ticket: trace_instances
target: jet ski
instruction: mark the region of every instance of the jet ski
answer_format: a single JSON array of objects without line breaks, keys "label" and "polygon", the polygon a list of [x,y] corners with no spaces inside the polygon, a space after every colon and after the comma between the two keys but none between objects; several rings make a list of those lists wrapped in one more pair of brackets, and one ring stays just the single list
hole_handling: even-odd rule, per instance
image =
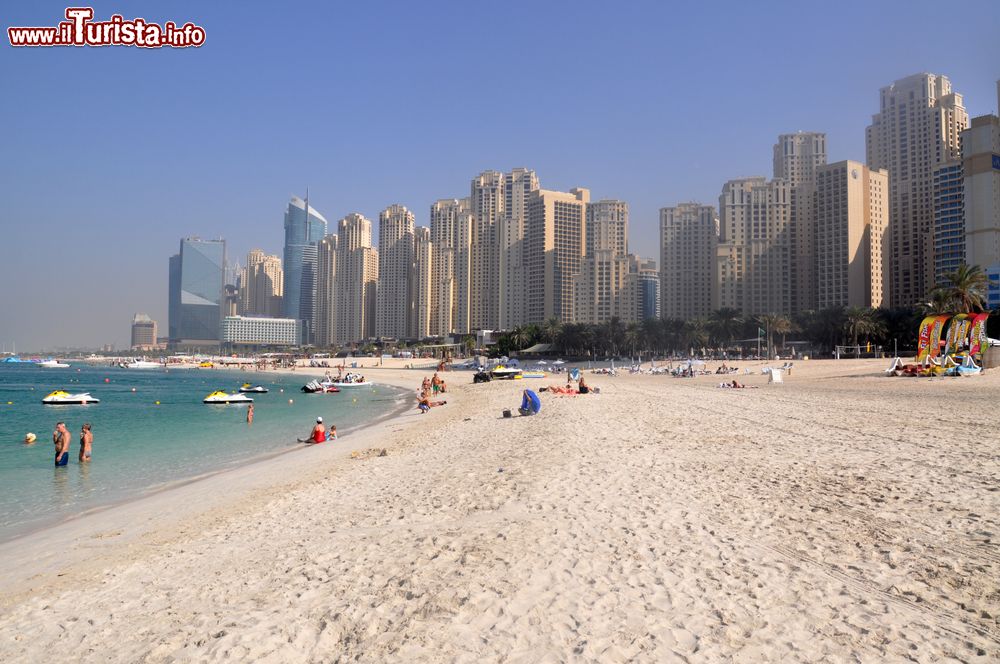
[{"label": "jet ski", "polygon": [[48,405],[78,405],[96,403],[100,403],[99,399],[93,397],[88,393],[71,394],[65,391],[57,390],[51,393],[42,399],[42,403]]},{"label": "jet ski", "polygon": [[269,390],[261,385],[252,386],[250,383],[244,383],[239,389],[239,393],[267,393]]},{"label": "jet ski", "polygon": [[203,399],[203,403],[208,404],[231,404],[252,403],[253,399],[244,394],[236,393],[230,394],[223,391],[214,391]]}]

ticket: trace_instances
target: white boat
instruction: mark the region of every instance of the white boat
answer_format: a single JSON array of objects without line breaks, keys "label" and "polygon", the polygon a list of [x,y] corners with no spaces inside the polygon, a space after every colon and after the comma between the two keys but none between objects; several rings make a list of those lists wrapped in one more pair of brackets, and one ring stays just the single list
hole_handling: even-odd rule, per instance
[{"label": "white boat", "polygon": [[48,405],[77,405],[99,403],[99,399],[93,397],[88,393],[71,394],[65,391],[57,390],[51,393],[42,399],[42,403]]},{"label": "white boat", "polygon": [[268,389],[261,385],[251,386],[251,383],[245,383],[239,388],[239,392],[244,393],[267,393]]},{"label": "white boat", "polygon": [[158,362],[154,362],[141,360],[136,360],[123,366],[128,369],[158,369],[163,368],[164,365]]},{"label": "white boat", "polygon": [[364,376],[358,373],[350,372],[334,381],[333,381],[332,385],[338,388],[351,388],[371,386],[373,382],[365,380]]},{"label": "white boat", "polygon": [[241,393],[235,393],[231,394],[223,391],[215,391],[204,398],[202,403],[209,404],[231,404],[252,403],[253,399]]},{"label": "white boat", "polygon": [[338,388],[352,388],[372,386],[374,384],[370,381],[362,381],[358,382],[334,382],[332,385]]},{"label": "white boat", "polygon": [[50,359],[38,363],[38,366],[45,368],[68,368],[71,366],[67,363],[59,362],[58,360]]}]

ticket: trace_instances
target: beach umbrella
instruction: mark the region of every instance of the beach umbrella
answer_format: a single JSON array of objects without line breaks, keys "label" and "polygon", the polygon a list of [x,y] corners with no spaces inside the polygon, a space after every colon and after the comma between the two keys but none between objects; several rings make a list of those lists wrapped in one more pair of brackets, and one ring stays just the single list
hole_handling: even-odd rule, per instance
[{"label": "beach umbrella", "polygon": [[544,360],[542,360],[537,363],[537,364],[541,365],[545,365],[548,363]]},{"label": "beach umbrella", "polygon": [[566,363],[560,359],[558,359],[552,363],[555,365],[562,365]]}]

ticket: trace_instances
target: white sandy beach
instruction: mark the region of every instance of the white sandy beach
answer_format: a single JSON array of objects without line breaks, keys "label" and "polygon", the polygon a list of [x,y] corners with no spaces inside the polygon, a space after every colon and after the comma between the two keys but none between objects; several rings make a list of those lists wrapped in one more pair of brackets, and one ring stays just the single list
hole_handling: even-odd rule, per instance
[{"label": "white sandy beach", "polygon": [[[520,390],[560,380],[471,384],[471,372],[449,372],[448,405],[421,416],[414,411],[344,439],[172,489],[0,545],[0,661],[171,662],[231,660],[256,662],[415,661],[483,662],[636,661],[983,662],[1000,660],[1000,369],[972,379],[891,379],[878,375],[888,361],[799,362],[785,385],[767,385],[765,375],[737,376],[760,389],[717,390],[720,377],[594,376],[601,395],[543,396],[543,412],[538,417],[502,419],[501,409],[518,405]],[[424,372],[365,368],[373,380],[416,387]],[[350,459],[350,451],[384,447],[388,455]]]}]

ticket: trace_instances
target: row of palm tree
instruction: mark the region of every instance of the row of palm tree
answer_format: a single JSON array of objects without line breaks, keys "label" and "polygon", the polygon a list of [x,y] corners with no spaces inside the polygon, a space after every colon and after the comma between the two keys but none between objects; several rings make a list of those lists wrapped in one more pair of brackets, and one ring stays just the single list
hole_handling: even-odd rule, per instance
[{"label": "row of palm tree", "polygon": [[673,319],[650,319],[640,322],[625,322],[615,317],[602,324],[562,323],[554,317],[541,323],[521,326],[501,335],[494,351],[498,355],[509,355],[539,343],[551,344],[553,353],[580,356],[660,355],[755,347],[758,340],[766,344],[767,356],[775,356],[777,337],[783,352],[787,346],[787,336],[793,334],[814,353],[831,352],[835,346],[872,344],[908,350],[915,348],[918,324],[925,315],[937,313],[969,313],[982,310],[986,301],[987,277],[979,267],[963,265],[948,276],[945,285],[934,290],[928,302],[915,307],[891,308],[849,307],[807,311],[791,316],[770,313],[745,317],[739,310],[728,308],[718,309],[707,316],[687,320]]}]

